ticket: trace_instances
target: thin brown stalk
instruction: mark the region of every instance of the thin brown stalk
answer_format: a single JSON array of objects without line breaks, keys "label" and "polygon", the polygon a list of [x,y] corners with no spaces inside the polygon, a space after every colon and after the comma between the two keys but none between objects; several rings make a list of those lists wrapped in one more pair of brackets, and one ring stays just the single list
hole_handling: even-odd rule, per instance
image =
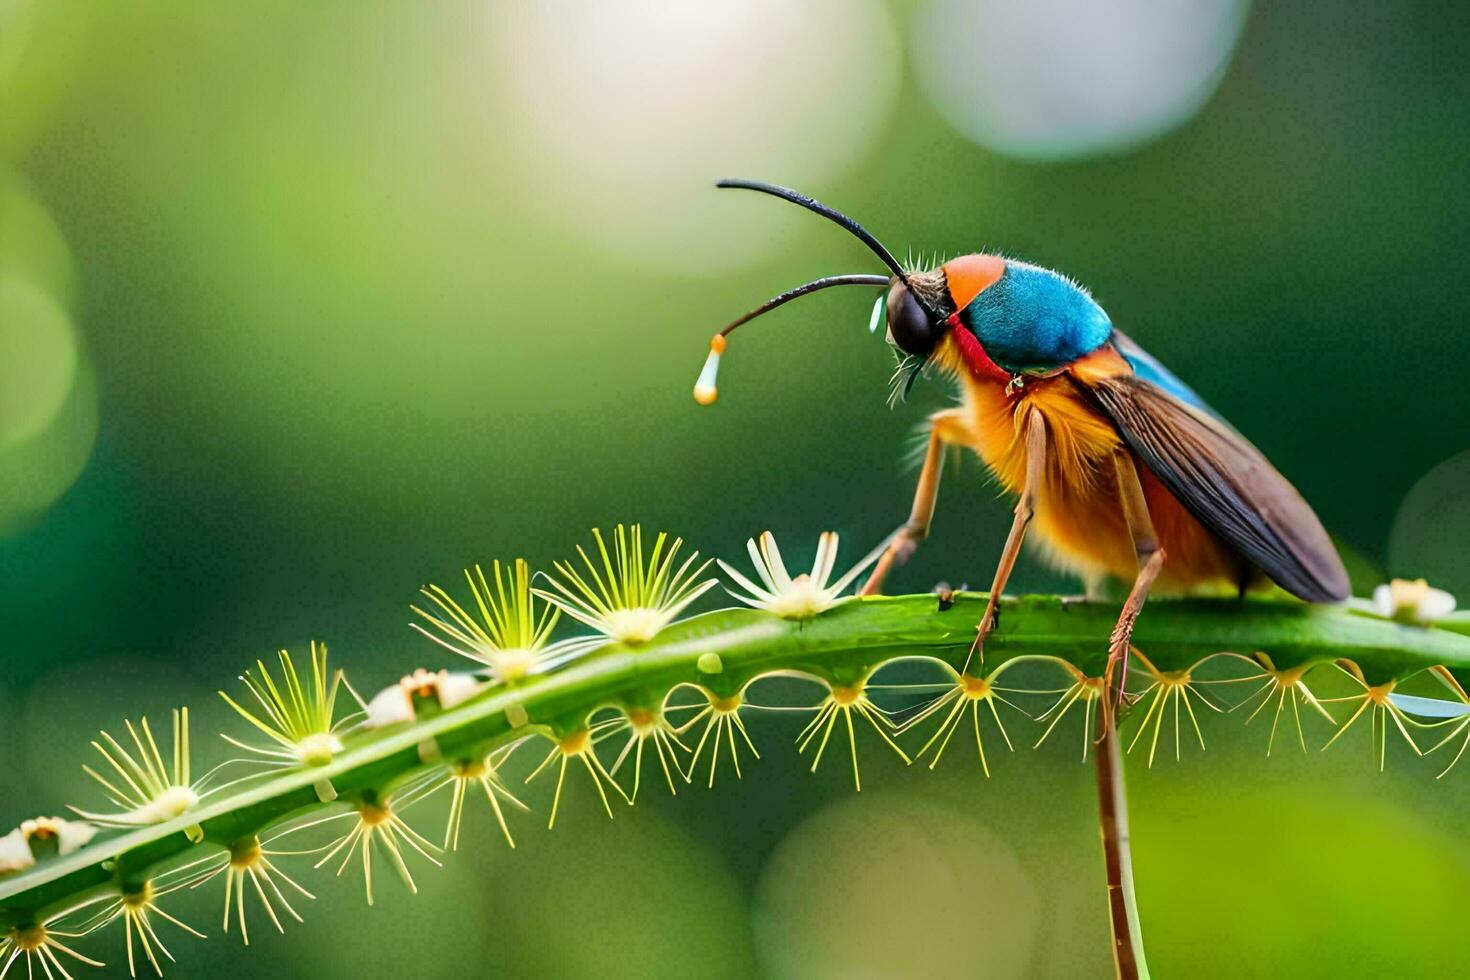
[{"label": "thin brown stalk", "polygon": [[1100,829],[1107,880],[1107,892],[1115,969],[1118,980],[1138,980],[1149,977],[1143,946],[1134,889],[1125,781],[1114,710],[1105,696],[1097,718],[1101,732],[1094,756],[1098,792]]}]

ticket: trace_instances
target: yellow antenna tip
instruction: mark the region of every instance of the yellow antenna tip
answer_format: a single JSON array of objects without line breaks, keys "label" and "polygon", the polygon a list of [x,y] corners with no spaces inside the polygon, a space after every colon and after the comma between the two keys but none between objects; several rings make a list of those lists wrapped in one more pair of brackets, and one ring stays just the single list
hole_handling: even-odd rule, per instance
[{"label": "yellow antenna tip", "polygon": [[714,404],[717,399],[717,375],[720,360],[726,346],[725,336],[717,334],[711,340],[709,353],[693,390],[693,397],[698,404],[705,406]]}]

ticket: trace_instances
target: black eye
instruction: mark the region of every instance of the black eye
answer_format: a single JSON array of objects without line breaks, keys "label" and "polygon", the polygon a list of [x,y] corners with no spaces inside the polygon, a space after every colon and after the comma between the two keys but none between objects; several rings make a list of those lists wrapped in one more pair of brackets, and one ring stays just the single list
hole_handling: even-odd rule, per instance
[{"label": "black eye", "polygon": [[928,357],[942,334],[939,325],[935,324],[917,301],[908,288],[901,283],[895,283],[887,298],[887,322],[891,340],[907,354]]}]

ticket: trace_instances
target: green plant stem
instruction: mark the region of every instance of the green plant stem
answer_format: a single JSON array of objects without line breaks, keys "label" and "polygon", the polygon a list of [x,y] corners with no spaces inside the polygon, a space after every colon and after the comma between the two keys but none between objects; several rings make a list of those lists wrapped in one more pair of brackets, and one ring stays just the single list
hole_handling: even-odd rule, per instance
[{"label": "green plant stem", "polygon": [[[344,803],[381,793],[424,767],[435,752],[444,760],[468,759],[525,734],[574,732],[600,706],[656,707],[674,686],[694,683],[722,697],[738,693],[750,679],[772,671],[799,671],[844,685],[866,677],[879,664],[906,657],[932,658],[962,669],[986,596],[966,593],[942,613],[932,595],[851,600],[811,620],[792,623],[752,609],[732,609],[697,616],[668,628],[652,642],[636,648],[611,643],[560,670],[512,687],[495,687],[445,712],[423,707],[416,722],[346,735],[345,748],[326,767],[278,769],[206,798],[177,819],[124,832],[103,832],[88,847],[0,880],[0,928],[34,921],[86,898],[146,879],[193,852],[196,833],[221,848],[321,805],[318,786],[328,783]],[[1345,658],[1359,665],[1368,683],[1380,683],[1441,665],[1463,685],[1470,686],[1470,638],[1450,631],[1400,625],[1340,608],[1314,607],[1292,601],[1261,599],[1246,601],[1154,601],[1138,622],[1133,641],[1162,670],[1182,670],[1215,653],[1268,651],[1278,669]],[[1058,657],[1092,678],[1103,672],[1117,606],[1037,596],[1004,600],[1000,625],[987,641],[983,674],[1017,657]]]}]

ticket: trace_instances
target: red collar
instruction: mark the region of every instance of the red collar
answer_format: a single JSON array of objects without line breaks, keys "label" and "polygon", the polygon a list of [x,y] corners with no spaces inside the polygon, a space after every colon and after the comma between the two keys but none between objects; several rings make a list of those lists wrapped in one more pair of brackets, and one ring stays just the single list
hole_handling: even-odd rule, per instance
[{"label": "red collar", "polygon": [[949,327],[963,359],[970,370],[977,378],[988,378],[1006,383],[1010,382],[1011,374],[991,359],[973,331],[961,322],[958,311],[948,317],[946,322]]}]

